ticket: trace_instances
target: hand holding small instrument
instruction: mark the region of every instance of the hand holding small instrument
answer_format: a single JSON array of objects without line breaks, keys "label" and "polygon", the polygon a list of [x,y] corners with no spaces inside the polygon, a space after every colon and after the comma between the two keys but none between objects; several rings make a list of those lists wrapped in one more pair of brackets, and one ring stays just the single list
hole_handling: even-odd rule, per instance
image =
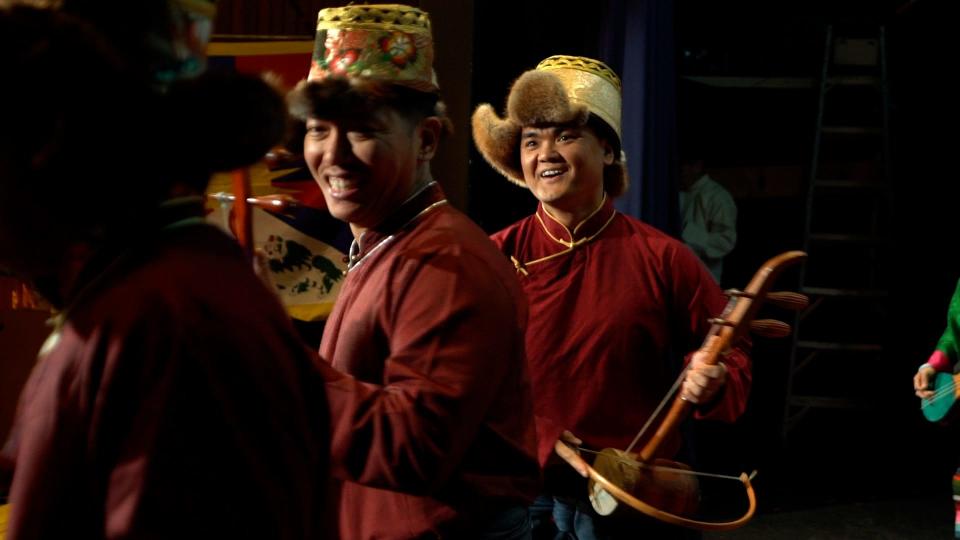
[{"label": "hand holding small instrument", "polygon": [[[925,374],[927,380],[930,384],[926,390],[916,392],[923,395],[921,399],[921,410],[925,418],[932,422],[941,422],[951,415],[954,405],[960,397],[960,374],[940,372]],[[921,367],[921,371],[925,369],[933,372],[933,368],[927,367]]]}]

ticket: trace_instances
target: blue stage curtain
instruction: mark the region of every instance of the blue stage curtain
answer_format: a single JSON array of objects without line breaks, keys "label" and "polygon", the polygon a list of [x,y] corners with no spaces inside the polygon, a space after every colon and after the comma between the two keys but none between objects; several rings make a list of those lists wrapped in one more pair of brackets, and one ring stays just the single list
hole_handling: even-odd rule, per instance
[{"label": "blue stage curtain", "polygon": [[623,144],[630,180],[630,189],[616,201],[617,208],[624,213],[638,218],[674,236],[679,236],[680,218],[678,205],[676,113],[676,61],[674,31],[674,10],[672,0],[608,0],[604,28],[600,38],[600,55],[623,79]]}]

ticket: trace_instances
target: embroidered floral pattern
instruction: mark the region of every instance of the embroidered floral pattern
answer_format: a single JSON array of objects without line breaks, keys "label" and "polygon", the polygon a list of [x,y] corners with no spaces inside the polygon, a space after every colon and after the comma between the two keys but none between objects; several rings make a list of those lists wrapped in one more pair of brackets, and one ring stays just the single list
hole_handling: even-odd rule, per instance
[{"label": "embroidered floral pattern", "polygon": [[351,49],[349,50],[344,50],[332,57],[328,63],[328,66],[331,71],[338,74],[346,74],[351,65],[355,63],[359,57],[359,50],[355,49]]},{"label": "embroidered floral pattern", "polygon": [[396,30],[358,29],[325,29],[318,32],[309,80],[321,80],[331,76],[356,76],[398,84],[403,84],[426,91],[436,91],[436,86],[433,80],[431,39],[428,35],[410,34]]},{"label": "embroidered floral pattern", "polygon": [[379,40],[380,47],[390,61],[402,69],[406,67],[408,63],[416,60],[417,49],[413,39],[407,34],[400,32],[394,32],[389,35]]}]

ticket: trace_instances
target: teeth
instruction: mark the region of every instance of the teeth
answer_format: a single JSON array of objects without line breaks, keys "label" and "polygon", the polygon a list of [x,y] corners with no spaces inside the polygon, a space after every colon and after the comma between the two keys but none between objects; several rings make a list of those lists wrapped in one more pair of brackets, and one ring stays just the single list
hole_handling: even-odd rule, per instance
[{"label": "teeth", "polygon": [[339,191],[348,189],[352,185],[349,181],[341,178],[335,177],[329,177],[328,181],[332,188]]},{"label": "teeth", "polygon": [[562,174],[563,171],[559,170],[548,170],[541,173],[542,178],[543,177],[551,177],[556,176]]}]

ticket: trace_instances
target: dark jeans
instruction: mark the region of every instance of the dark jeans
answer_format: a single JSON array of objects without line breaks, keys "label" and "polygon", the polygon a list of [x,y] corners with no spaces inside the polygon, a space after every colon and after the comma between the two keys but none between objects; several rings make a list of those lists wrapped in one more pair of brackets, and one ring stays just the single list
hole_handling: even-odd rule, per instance
[{"label": "dark jeans", "polygon": [[549,495],[540,495],[535,499],[530,508],[530,515],[532,530],[532,536],[533,540],[575,540],[575,536],[570,532],[564,532],[559,530],[554,515],[555,506],[553,497]]},{"label": "dark jeans", "polygon": [[531,527],[530,514],[527,508],[522,506],[506,507],[490,514],[484,520],[484,525],[475,538],[479,540],[531,540]]},{"label": "dark jeans", "polygon": [[596,514],[589,502],[543,495],[536,499],[530,509],[530,515],[534,540],[612,540],[645,538],[654,539],[672,539],[695,540],[701,538],[701,534],[697,531],[671,526],[638,514],[626,520],[613,516],[607,517]]}]

